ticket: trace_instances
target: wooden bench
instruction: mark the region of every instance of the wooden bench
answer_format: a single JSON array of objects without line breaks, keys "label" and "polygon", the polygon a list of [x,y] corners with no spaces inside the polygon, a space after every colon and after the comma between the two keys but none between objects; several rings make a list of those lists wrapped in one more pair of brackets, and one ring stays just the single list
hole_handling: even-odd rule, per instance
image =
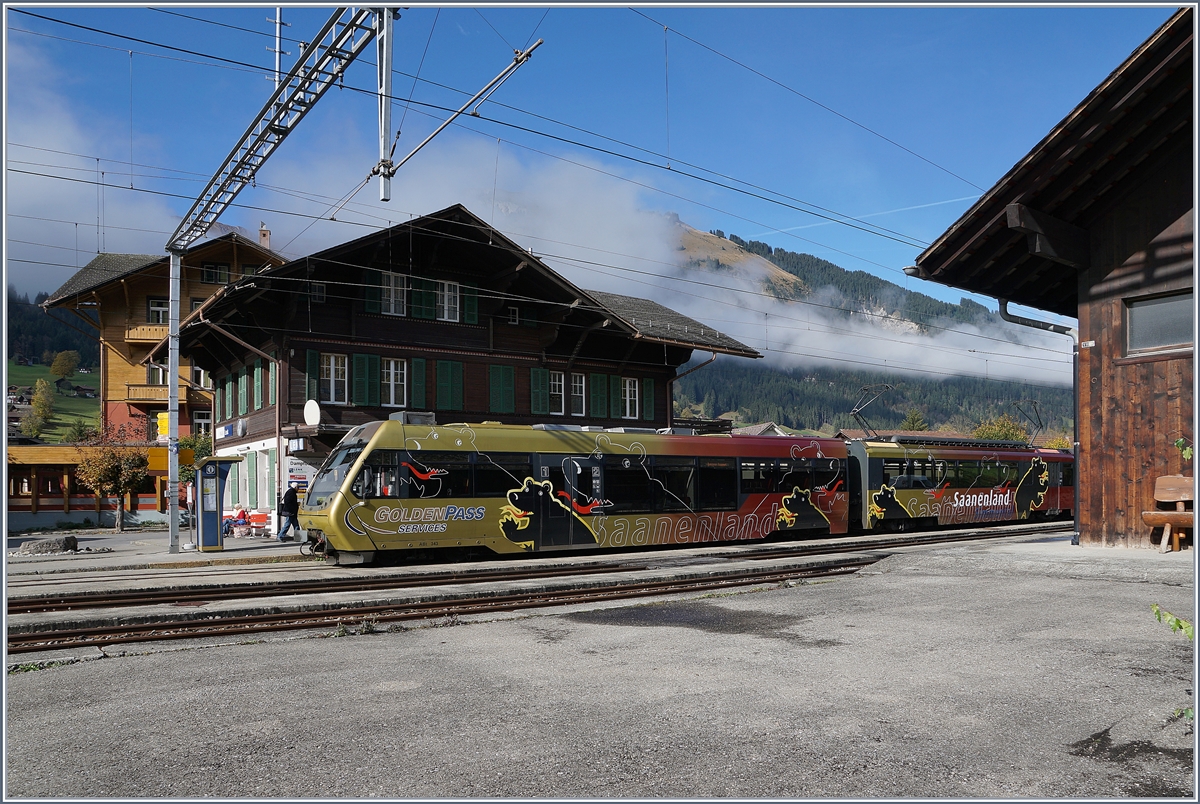
[{"label": "wooden bench", "polygon": [[1194,500],[1194,478],[1175,475],[1158,477],[1155,483],[1154,499],[1157,504],[1173,504],[1173,509],[1158,508],[1142,512],[1142,520],[1151,528],[1164,527],[1160,551],[1180,551],[1180,530],[1193,530],[1194,514],[1191,505]]}]

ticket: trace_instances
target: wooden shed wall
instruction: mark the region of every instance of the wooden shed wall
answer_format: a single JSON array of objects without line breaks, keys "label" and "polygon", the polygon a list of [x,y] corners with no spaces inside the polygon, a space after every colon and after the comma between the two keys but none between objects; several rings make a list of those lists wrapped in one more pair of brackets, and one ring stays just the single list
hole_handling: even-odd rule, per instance
[{"label": "wooden shed wall", "polygon": [[1172,443],[1181,436],[1193,438],[1193,349],[1127,358],[1125,308],[1126,300],[1193,287],[1193,253],[1192,168],[1190,154],[1177,154],[1149,174],[1149,179],[1090,227],[1093,268],[1080,274],[1079,336],[1081,344],[1077,382],[1079,405],[1080,464],[1079,468],[1080,542],[1108,546],[1148,546],[1151,532],[1141,521],[1141,512],[1153,507],[1154,478],[1167,474],[1192,474],[1192,461],[1185,461]]}]

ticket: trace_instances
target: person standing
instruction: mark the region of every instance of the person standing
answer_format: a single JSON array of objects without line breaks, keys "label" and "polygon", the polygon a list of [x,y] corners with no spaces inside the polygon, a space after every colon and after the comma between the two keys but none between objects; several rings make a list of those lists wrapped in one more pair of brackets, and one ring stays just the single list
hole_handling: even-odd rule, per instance
[{"label": "person standing", "polygon": [[289,533],[293,527],[297,538],[300,534],[300,527],[297,519],[299,506],[298,502],[297,483],[292,481],[282,497],[280,513],[284,520],[284,524],[277,538],[279,542],[292,541],[293,537]]}]

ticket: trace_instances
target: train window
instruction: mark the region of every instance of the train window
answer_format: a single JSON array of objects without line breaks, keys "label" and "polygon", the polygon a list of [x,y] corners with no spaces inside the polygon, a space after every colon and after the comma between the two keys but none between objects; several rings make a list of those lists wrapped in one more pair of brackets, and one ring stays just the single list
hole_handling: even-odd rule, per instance
[{"label": "train window", "polygon": [[436,452],[419,451],[408,453],[408,460],[403,463],[408,469],[410,487],[409,496],[423,498],[468,497],[472,496],[470,454],[463,452]]},{"label": "train window", "polygon": [[680,512],[694,510],[696,495],[696,458],[657,457],[654,462],[653,475],[656,482],[657,510],[665,512]]},{"label": "train window", "polygon": [[705,511],[726,510],[735,510],[737,506],[737,473],[734,459],[701,458],[699,462],[699,488],[698,492],[699,510]]},{"label": "train window", "polygon": [[1074,487],[1074,463],[1061,463],[1061,485],[1064,487]]},{"label": "train window", "polygon": [[604,461],[604,484],[605,496],[612,504],[608,511],[613,514],[622,513],[648,513],[653,511],[653,485],[650,479],[649,467],[643,464],[648,459],[637,455],[606,455]]},{"label": "train window", "polygon": [[504,497],[511,490],[520,488],[527,477],[533,477],[529,455],[521,453],[486,454],[477,454],[474,468],[475,490],[474,497]]},{"label": "train window", "polygon": [[979,485],[980,469],[980,465],[978,461],[959,461],[957,465],[957,478],[956,487],[965,488],[970,488]]},{"label": "train window", "polygon": [[907,461],[895,458],[885,458],[883,461],[883,477],[882,484],[888,486],[892,486],[896,488],[908,488],[907,481],[901,481],[903,485],[897,485],[897,479],[907,474]]},{"label": "train window", "polygon": [[348,471],[359,457],[362,451],[361,443],[339,447],[325,462],[309,488],[305,500],[306,507],[323,507],[326,498],[340,489]]},{"label": "train window", "polygon": [[839,480],[845,480],[842,461],[835,459],[819,459],[813,461],[813,488],[824,488],[832,492],[837,485]]},{"label": "train window", "polygon": [[755,494],[770,493],[775,491],[775,461],[766,459],[745,459],[741,461],[740,490],[741,494]]},{"label": "train window", "polygon": [[356,479],[351,492],[360,499],[385,498],[399,498],[403,496],[402,470],[399,450],[373,450],[364,461],[363,470]]},{"label": "train window", "polygon": [[812,488],[812,470],[809,461],[792,461],[782,460],[778,462],[777,471],[778,478],[775,490],[788,495],[796,488],[805,490]]}]

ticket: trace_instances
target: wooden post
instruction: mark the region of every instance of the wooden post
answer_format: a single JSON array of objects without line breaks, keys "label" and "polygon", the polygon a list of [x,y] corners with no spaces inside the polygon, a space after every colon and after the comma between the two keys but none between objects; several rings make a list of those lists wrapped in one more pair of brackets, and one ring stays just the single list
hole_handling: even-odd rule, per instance
[{"label": "wooden post", "polygon": [[36,465],[31,467],[31,513],[35,515],[38,511],[39,492],[37,468]]},{"label": "wooden post", "polygon": [[69,467],[62,467],[62,482],[63,504],[63,513],[70,513],[70,480]]}]

